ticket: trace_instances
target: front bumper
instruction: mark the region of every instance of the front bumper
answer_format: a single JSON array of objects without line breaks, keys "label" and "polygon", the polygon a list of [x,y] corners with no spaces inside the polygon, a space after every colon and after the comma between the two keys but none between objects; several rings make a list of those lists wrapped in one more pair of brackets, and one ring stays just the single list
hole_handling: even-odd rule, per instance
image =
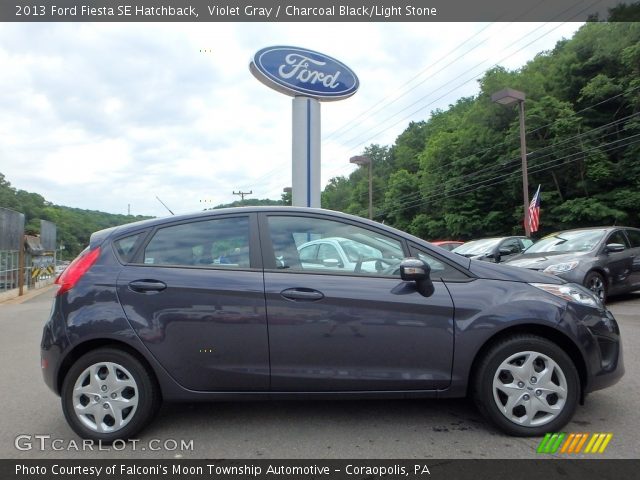
[{"label": "front bumper", "polygon": [[608,387],[618,382],[625,372],[623,357],[622,343],[618,325],[611,312],[605,309],[603,313],[603,319],[595,325],[587,326],[593,336],[597,345],[595,352],[594,364],[597,368],[594,371],[587,385],[586,392],[590,392]]},{"label": "front bumper", "polygon": [[618,382],[625,372],[623,358],[622,343],[618,325],[612,313],[606,309],[600,310],[571,303],[566,313],[574,317],[576,321],[571,322],[575,327],[574,337],[578,340],[586,366],[586,378],[584,378],[584,393],[588,393],[608,387]]}]

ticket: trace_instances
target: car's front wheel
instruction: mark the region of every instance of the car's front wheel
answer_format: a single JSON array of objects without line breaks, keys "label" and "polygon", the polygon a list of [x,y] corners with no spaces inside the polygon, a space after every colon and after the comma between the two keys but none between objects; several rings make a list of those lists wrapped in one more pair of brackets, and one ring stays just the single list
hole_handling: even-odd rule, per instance
[{"label": "car's front wheel", "polygon": [[84,438],[110,443],[117,439],[127,439],[132,437],[142,429],[151,419],[159,407],[160,395],[155,380],[140,361],[128,353],[112,348],[101,348],[85,354],[72,365],[64,380],[61,393],[62,408],[68,423],[77,434]]},{"label": "car's front wheel", "polygon": [[558,431],[572,418],[579,399],[580,387],[578,372],[571,358],[556,344],[544,338],[534,335],[514,335],[498,342],[490,348],[481,360],[477,369],[473,384],[475,401],[482,413],[497,426],[510,435],[523,436],[537,436],[550,432]]},{"label": "car's front wheel", "polygon": [[605,277],[601,273],[594,271],[590,271],[586,276],[584,282],[584,286],[589,289],[598,296],[603,303],[606,301],[607,293]]}]

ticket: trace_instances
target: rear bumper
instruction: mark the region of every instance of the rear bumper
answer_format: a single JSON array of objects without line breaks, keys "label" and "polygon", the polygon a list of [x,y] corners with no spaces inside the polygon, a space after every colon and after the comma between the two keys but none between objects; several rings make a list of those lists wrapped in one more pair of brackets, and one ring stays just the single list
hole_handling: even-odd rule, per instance
[{"label": "rear bumper", "polygon": [[[41,366],[41,371],[46,384],[56,395],[60,395],[60,385],[58,385],[59,372],[61,368],[63,353],[69,344],[64,326],[64,322],[58,316],[57,309],[52,308],[51,317],[44,326],[40,348]],[[54,301],[54,306],[58,301],[58,297]]]},{"label": "rear bumper", "polygon": [[49,323],[44,326],[42,341],[41,342],[41,371],[46,384],[56,395],[60,395],[59,387],[57,384],[58,372],[61,361],[61,349],[54,340],[52,329]]}]

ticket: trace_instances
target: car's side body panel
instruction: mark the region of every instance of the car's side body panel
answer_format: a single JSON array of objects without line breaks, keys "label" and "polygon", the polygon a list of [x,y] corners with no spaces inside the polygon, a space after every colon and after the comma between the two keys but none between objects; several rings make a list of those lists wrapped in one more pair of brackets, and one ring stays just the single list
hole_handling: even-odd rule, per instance
[{"label": "car's side body panel", "polygon": [[[398,239],[408,256],[410,243],[427,252],[434,249],[427,242],[376,223],[334,212],[292,209],[255,209],[251,221],[251,267],[228,270],[216,267],[152,266],[141,264],[139,256],[133,263],[120,263],[111,248],[104,248],[98,261],[72,290],[56,298],[52,315],[44,331],[42,345],[43,359],[51,368],[43,370],[46,382],[57,394],[64,371],[76,350],[95,341],[121,342],[151,365],[166,400],[208,400],[282,398],[450,397],[466,395],[469,377],[478,353],[494,338],[510,328],[533,326],[553,330],[571,341],[585,366],[585,390],[590,391],[615,383],[624,372],[617,324],[607,311],[576,309],[567,302],[527,284],[532,282],[562,284],[561,278],[524,269],[471,261],[438,248],[434,255],[468,274],[467,281],[434,281],[434,291],[426,297],[417,292],[413,282],[404,282],[395,277],[295,272],[276,269],[273,250],[264,231],[267,214],[324,218],[360,225]],[[153,232],[159,227],[224,215],[246,214],[247,210],[236,210],[143,222],[106,231],[92,237],[92,248],[138,231]],[[163,289],[141,293],[130,285],[138,280],[165,284]],[[321,293],[321,297],[293,300],[282,293],[290,289]]]}]

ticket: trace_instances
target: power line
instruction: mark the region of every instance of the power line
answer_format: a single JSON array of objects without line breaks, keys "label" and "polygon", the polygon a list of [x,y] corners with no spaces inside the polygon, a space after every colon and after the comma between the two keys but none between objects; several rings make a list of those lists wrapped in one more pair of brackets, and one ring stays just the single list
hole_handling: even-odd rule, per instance
[{"label": "power line", "polygon": [[[593,134],[601,130],[614,126],[619,125],[632,118],[639,116],[640,111],[617,120],[565,139],[558,143],[549,145],[532,151],[527,154],[530,162],[535,162],[553,156],[560,155],[572,148],[579,146],[576,144],[568,145],[561,148],[557,147],[587,136],[593,137]],[[519,156],[503,161],[497,165],[490,167],[494,170],[515,167],[519,167],[521,160]],[[445,168],[450,167],[455,163],[471,158],[474,154],[472,154],[445,165],[438,165],[437,168],[429,170],[429,173],[441,173]],[[474,178],[486,171],[486,167],[456,177],[455,180],[460,181],[470,178]],[[404,201],[414,199],[420,197],[419,193],[411,192],[394,199],[402,205]],[[601,141],[608,137],[620,133],[616,131],[613,131],[593,138],[589,138],[589,141]],[[492,180],[497,177],[481,177],[479,181],[472,185],[480,184],[484,181]],[[508,173],[508,175],[515,174],[517,170]],[[547,150],[552,150],[545,154],[541,154]],[[379,196],[382,192],[377,190]]]},{"label": "power line", "polygon": [[[557,149],[559,146],[579,138],[592,135],[593,133],[606,128],[620,124],[630,119],[640,115],[640,111],[604,125],[599,126],[587,131],[562,140],[561,142],[546,146],[528,153],[528,157],[542,152],[549,149]],[[450,163],[438,165],[434,172],[438,172],[450,166],[455,162],[459,162],[470,159],[475,156],[481,156],[494,149],[500,147],[504,148],[504,144],[497,144],[483,150],[473,153],[461,158],[456,159]],[[639,85],[626,91],[608,98],[574,113],[575,116],[624,95],[631,93],[636,90],[640,89]],[[551,126],[565,118],[559,118],[547,124],[527,132],[528,135],[547,127]],[[518,156],[498,166],[504,167],[511,163],[519,163],[522,159]],[[465,178],[482,173],[482,169],[462,175],[460,178]],[[411,193],[398,198],[401,200],[415,195]],[[604,139],[606,135],[598,139]],[[543,158],[549,155],[546,155],[538,158]],[[559,153],[554,150],[553,154]],[[350,165],[345,165],[346,169]]]},{"label": "power line", "polygon": [[[323,140],[327,140],[335,136],[339,137],[356,127],[355,122],[369,113],[376,113],[386,106],[390,105],[406,95],[422,84],[454,63],[462,58],[485,42],[489,38],[485,38],[483,41],[461,55],[457,57],[446,65],[424,79],[419,83],[415,85],[405,92],[397,95],[391,94],[378,101],[368,109],[364,111],[345,124],[327,135]],[[399,90],[405,87],[433,67],[449,56],[454,52],[494,24],[496,22],[492,22],[478,32],[468,38],[457,46],[452,50],[431,65],[421,71],[409,80],[399,87]],[[387,99],[392,99],[391,101],[384,103]],[[379,104],[380,108],[376,109]]]},{"label": "power line", "polygon": [[[575,152],[569,155],[555,159],[550,160],[537,165],[533,165],[532,168],[535,168],[552,163],[556,166],[560,166],[565,159],[578,155],[583,155],[599,148],[613,144],[626,139],[633,138],[633,137],[626,137],[603,145],[597,146],[585,151]],[[495,179],[513,175],[517,171],[513,171],[498,176],[486,178],[473,183],[451,189],[449,192],[463,189],[495,180]],[[427,197],[417,200],[418,203],[426,198],[434,198],[445,195],[447,192],[441,192],[431,195],[427,195]],[[405,202],[404,205],[408,207],[413,206],[415,202]],[[421,195],[412,194],[412,197],[415,198]],[[456,177],[455,181],[463,178],[461,177]]]},{"label": "power line", "polygon": [[[499,61],[501,62],[505,60],[533,43],[563,25],[568,22],[564,22],[553,29],[547,32],[546,34],[539,37],[532,42],[522,47],[501,60]],[[449,56],[459,48],[470,40],[472,39],[483,31],[487,29],[491,24],[489,25],[470,37],[466,40],[460,44],[450,52],[439,60],[438,61],[438,62],[445,59]],[[275,175],[280,173],[282,167],[286,165],[286,163],[282,163],[280,166],[256,180],[259,183],[264,180]],[[542,25],[524,35],[519,39],[511,44],[512,45],[532,34],[546,25],[546,23]],[[357,117],[355,118],[360,118],[366,113],[372,109],[377,105],[382,102],[389,97],[385,97],[368,110],[362,113]],[[404,86],[410,83],[424,72],[428,70],[428,68],[422,71],[422,72],[415,76],[404,84],[403,86]],[[437,72],[435,73],[438,73],[459,59],[464,57],[464,54],[463,55],[458,57],[453,61],[448,64]],[[487,59],[471,68],[471,69],[467,70],[467,72],[472,70],[479,66],[488,61],[488,59]],[[338,131],[336,130],[323,139],[324,140],[328,139],[328,138],[333,135]],[[404,109],[400,111],[400,113],[415,104],[416,102],[415,102]],[[398,123],[394,124],[389,127],[390,129]],[[539,3],[543,3],[548,0],[541,0],[543,1]],[[429,96],[425,97],[421,97],[423,98],[417,101],[419,101],[423,99],[428,97]],[[425,82],[424,81],[419,84],[420,85]],[[416,87],[413,87],[410,91],[414,89]],[[455,89],[450,92],[446,94],[450,93],[455,90]],[[352,150],[356,149],[355,148],[355,147],[351,149]],[[473,80],[473,78],[469,80],[469,81]],[[358,136],[357,136],[353,138],[358,138]],[[432,77],[431,76],[427,78],[427,79]],[[470,49],[469,51],[465,53],[469,53]],[[435,101],[436,101],[440,99],[436,99]],[[382,122],[386,121],[388,120],[382,120],[384,121]],[[383,132],[387,130],[386,128]],[[362,143],[358,145],[358,146],[362,144],[363,142]],[[442,86],[446,86],[446,83],[445,85]],[[456,89],[459,88],[458,86]],[[460,85],[461,86],[465,84]],[[475,46],[474,49],[476,48]],[[469,82],[464,82],[467,83]],[[392,103],[394,102],[389,102]],[[347,143],[349,142],[348,140]]]},{"label": "power line", "polygon": [[[512,175],[517,172],[510,172],[504,174],[482,180],[478,182],[457,187],[445,192],[433,193],[411,202],[406,202],[397,206],[394,206],[394,210],[403,210],[441,198],[449,198],[464,194],[471,193],[485,187],[489,187],[507,180]],[[597,150],[607,152],[616,148],[627,147],[640,142],[639,140],[621,145],[614,145],[620,142],[638,137],[640,137],[640,133],[597,146],[587,150],[573,153],[560,158],[551,160],[532,166],[529,172],[531,175],[580,160],[584,155]],[[378,217],[391,211],[390,209],[377,211],[375,217]],[[577,158],[569,160],[572,156]]]},{"label": "power line", "polygon": [[[484,71],[470,78],[428,104],[422,106],[391,125],[377,132],[363,141],[351,147],[351,151],[376,137],[394,127],[399,123],[411,117],[423,109],[443,98],[459,88],[485,73]],[[567,23],[569,22],[562,22],[553,28],[495,63],[492,67],[497,66],[504,61]],[[419,102],[429,97],[432,93],[441,89],[447,85],[443,85],[430,94],[423,97],[404,108],[382,121],[382,123],[390,120]],[[523,36],[511,45],[512,46],[546,25],[552,22],[548,22]],[[602,0],[597,0],[579,12],[575,14],[573,18],[592,8],[596,4]],[[467,73],[473,70],[487,61],[487,59],[477,64],[463,73]],[[357,140],[363,135],[357,135],[344,143],[349,143]],[[576,5],[566,8],[561,14],[573,8]]]},{"label": "power line", "polygon": [[[355,122],[370,112],[375,109],[372,113],[376,113],[386,106],[395,102],[399,99],[405,96],[419,86],[423,84],[428,80],[465,56],[487,41],[488,37],[435,72],[415,85],[405,92],[395,95],[391,94],[383,98],[351,120],[347,122],[342,126],[325,136],[323,140],[327,140],[338,133],[338,137],[356,127]],[[417,74],[398,88],[399,91],[410,84],[431,68],[450,56],[457,50],[493,25],[500,21],[499,17],[496,22],[490,23],[479,31],[475,33],[428,67],[424,69]],[[539,8],[540,5],[547,2],[549,0],[541,0],[536,4],[531,6],[528,10],[524,12],[512,22],[507,23],[507,26],[517,22],[520,18],[524,18],[531,12]],[[389,98],[393,98],[393,100],[387,102],[376,110],[375,108]],[[559,14],[560,16],[573,7],[569,7]],[[342,130],[347,126],[350,126],[346,130]],[[506,26],[500,25],[503,30]],[[535,31],[528,33],[525,37]],[[578,1],[574,6],[579,4]]]},{"label": "power line", "polygon": [[[453,88],[449,90],[434,100],[419,107],[407,115],[402,117],[397,121],[387,127],[377,131],[366,139],[352,146],[351,151],[375,138],[408,119],[422,110],[431,105],[444,98],[458,89],[486,73],[486,69],[479,73],[458,84]],[[387,122],[402,113],[415,106],[420,102],[428,98],[434,93],[446,87],[449,84],[444,84],[431,92],[430,94],[426,95],[382,121],[381,123]],[[542,35],[538,37],[492,65],[490,68],[497,66],[512,56],[539,40],[553,31],[559,28],[567,22],[558,25]],[[353,142],[357,142],[363,135],[358,135],[343,143],[349,144]],[[485,60],[465,72],[469,72],[487,61]]]}]

